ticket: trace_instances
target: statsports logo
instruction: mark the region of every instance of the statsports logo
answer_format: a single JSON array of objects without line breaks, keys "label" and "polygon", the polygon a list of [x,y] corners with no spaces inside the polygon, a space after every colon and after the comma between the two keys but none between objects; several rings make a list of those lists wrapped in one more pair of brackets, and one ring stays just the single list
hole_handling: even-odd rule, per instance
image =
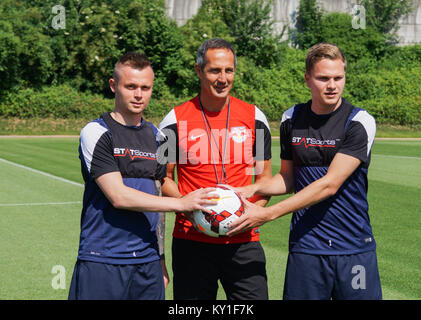
[{"label": "statsports logo", "polygon": [[304,145],[306,149],[310,147],[335,147],[336,145],[336,141],[338,140],[339,142],[339,139],[334,140],[326,139],[327,140],[322,140],[314,138],[300,137],[292,137],[292,145],[296,146],[300,145]]},{"label": "statsports logo", "polygon": [[136,158],[146,159],[151,160],[155,160],[156,158],[156,154],[154,153],[141,151],[141,150],[125,148],[114,148],[114,156],[117,157],[130,157],[132,161]]}]

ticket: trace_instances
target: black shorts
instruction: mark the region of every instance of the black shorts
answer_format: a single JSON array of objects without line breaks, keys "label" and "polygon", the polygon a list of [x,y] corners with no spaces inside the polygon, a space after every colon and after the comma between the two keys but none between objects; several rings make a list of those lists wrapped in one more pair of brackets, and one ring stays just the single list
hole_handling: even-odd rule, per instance
[{"label": "black shorts", "polygon": [[288,258],[284,289],[284,299],[289,300],[327,300],[331,299],[340,300],[378,300],[382,299],[382,294],[379,274],[378,270],[376,252],[374,251],[350,255],[314,255],[299,253],[290,253]]},{"label": "black shorts", "polygon": [[161,264],[159,260],[148,263],[128,265],[117,265],[77,260],[75,267],[69,292],[69,300],[165,300],[165,291]]},{"label": "black shorts", "polygon": [[268,294],[266,268],[266,261],[263,249],[259,242],[250,242],[239,244],[212,244],[173,238],[172,250],[173,284],[174,300],[215,300],[217,296],[218,284],[218,280],[220,280],[228,300],[268,300]]}]

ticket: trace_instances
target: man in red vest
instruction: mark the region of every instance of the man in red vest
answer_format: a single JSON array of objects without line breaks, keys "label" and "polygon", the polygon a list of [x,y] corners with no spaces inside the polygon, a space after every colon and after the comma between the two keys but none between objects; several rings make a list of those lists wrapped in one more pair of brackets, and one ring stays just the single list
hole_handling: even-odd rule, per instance
[{"label": "man in red vest", "polygon": [[[211,39],[204,42],[198,50],[196,65],[196,73],[200,81],[201,89],[199,95],[183,104],[172,109],[160,124],[160,128],[168,138],[167,176],[164,181],[162,191],[164,195],[178,197],[200,188],[222,184],[230,185],[234,187],[245,186],[255,181],[271,178],[271,135],[266,117],[255,105],[244,102],[230,95],[236,69],[236,56],[232,44],[222,39]],[[244,300],[251,299],[268,299],[265,255],[259,240],[259,229],[255,228],[231,237],[211,237],[197,230],[190,221],[190,217],[183,213],[177,213],[173,236],[172,258],[174,279],[173,286],[175,299],[216,299],[219,279],[228,299]],[[259,196],[248,199],[263,207],[269,198]],[[178,184],[175,180],[176,167]]]}]

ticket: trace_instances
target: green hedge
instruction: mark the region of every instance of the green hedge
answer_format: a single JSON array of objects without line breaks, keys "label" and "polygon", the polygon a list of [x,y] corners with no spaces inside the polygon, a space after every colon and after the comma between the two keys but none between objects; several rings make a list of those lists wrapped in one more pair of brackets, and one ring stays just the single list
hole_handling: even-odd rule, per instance
[{"label": "green hedge", "polygon": [[[347,82],[343,96],[348,99],[354,104],[369,111],[376,119],[377,123],[410,126],[421,126],[421,92],[419,84],[419,76],[421,72],[421,66],[414,66],[410,68],[399,68],[395,69],[370,67],[367,73],[360,73],[361,65],[349,69],[347,73]],[[258,68],[245,58],[240,58],[232,94],[237,97],[251,103],[257,104],[271,121],[279,121],[284,111],[295,104],[311,99],[310,91],[304,84],[304,52],[288,50],[283,57],[290,63],[272,69]],[[15,92],[9,92],[2,100],[0,107],[0,117],[16,117],[26,119],[34,117],[43,118],[49,117],[74,119],[79,118],[92,119],[106,111],[113,110],[113,99],[107,99],[100,95],[80,92],[69,85],[65,84],[60,86],[44,87],[40,90],[29,88]],[[182,103],[193,96],[176,96],[172,94],[166,85],[157,79],[154,89],[154,95],[149,106],[145,112],[145,116],[149,118],[160,119],[173,107]]]},{"label": "green hedge", "polygon": [[41,118],[45,118],[49,117],[70,119],[83,118],[87,119],[95,117],[102,113],[113,109],[114,104],[112,99],[107,99],[101,96],[87,93],[82,93],[68,85],[61,85],[54,87],[44,87],[40,90],[29,88],[14,92],[8,93],[2,100],[0,107],[0,116],[5,117],[15,117],[25,119],[34,117]]},{"label": "green hedge", "polygon": [[365,73],[348,73],[347,85],[344,95],[357,105],[369,111],[376,119],[377,123],[410,126],[421,126],[421,93],[419,81],[421,73],[421,65],[409,68],[396,68],[389,70],[390,66],[387,68],[381,68]]}]

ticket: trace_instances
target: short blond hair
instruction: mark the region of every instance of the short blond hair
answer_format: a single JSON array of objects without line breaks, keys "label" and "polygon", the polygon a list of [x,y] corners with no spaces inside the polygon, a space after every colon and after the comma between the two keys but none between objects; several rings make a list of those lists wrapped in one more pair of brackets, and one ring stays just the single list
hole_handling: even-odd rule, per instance
[{"label": "short blond hair", "polygon": [[315,64],[319,61],[323,59],[329,59],[333,60],[340,59],[344,62],[345,66],[344,67],[346,71],[347,61],[345,55],[339,47],[333,44],[322,42],[324,43],[319,43],[311,47],[308,52],[306,58],[306,74],[310,74]]}]

